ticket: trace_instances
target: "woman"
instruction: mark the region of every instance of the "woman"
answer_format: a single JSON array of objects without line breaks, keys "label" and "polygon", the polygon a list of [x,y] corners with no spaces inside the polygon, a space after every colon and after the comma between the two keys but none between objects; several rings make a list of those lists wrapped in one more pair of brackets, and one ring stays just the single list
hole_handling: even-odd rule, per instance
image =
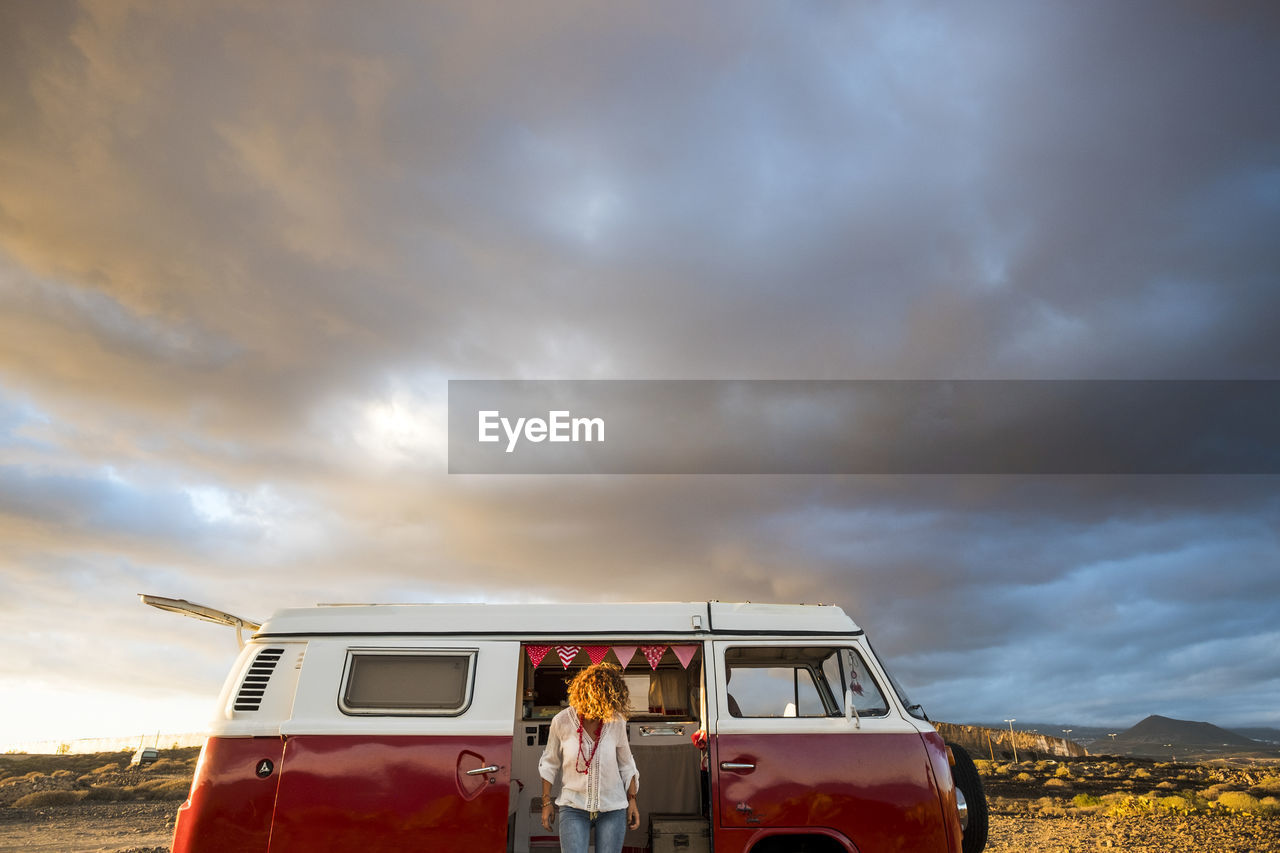
[{"label": "woman", "polygon": [[563,778],[560,796],[555,801],[560,813],[559,835],[562,853],[587,853],[592,825],[596,830],[596,853],[620,853],[626,830],[639,828],[639,814],[636,802],[639,775],[628,743],[625,715],[630,705],[629,694],[619,666],[602,662],[582,670],[571,682],[568,692],[570,705],[553,718],[539,770],[542,781],[542,826],[551,832],[555,814],[550,792],[558,774]]}]

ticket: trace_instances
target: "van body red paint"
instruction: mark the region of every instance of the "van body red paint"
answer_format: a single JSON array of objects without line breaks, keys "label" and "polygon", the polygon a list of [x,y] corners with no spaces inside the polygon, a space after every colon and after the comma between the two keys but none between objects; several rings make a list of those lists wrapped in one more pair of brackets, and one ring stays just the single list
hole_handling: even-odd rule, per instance
[{"label": "van body red paint", "polygon": [[[178,810],[172,849],[176,853],[223,853],[234,850],[240,853],[267,853],[279,777],[275,771],[280,764],[284,741],[278,737],[210,737],[202,750],[189,798]],[[272,762],[274,772],[265,778],[257,776],[257,769],[264,760]]]},{"label": "van body red paint", "polygon": [[909,850],[952,850],[946,818],[934,787],[928,752],[917,733],[887,734],[852,732],[840,734],[749,734],[721,735],[718,739],[719,768],[731,763],[755,765],[750,771],[719,770],[717,853],[737,853],[765,834],[760,831],[789,829],[799,833],[822,827],[847,838],[858,851]]}]

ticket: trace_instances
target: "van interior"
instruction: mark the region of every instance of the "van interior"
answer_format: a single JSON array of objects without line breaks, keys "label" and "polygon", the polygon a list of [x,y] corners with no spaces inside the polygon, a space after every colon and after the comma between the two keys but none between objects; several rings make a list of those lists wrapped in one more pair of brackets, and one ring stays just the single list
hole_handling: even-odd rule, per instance
[{"label": "van interior", "polygon": [[[623,853],[653,850],[651,823],[660,834],[665,826],[682,826],[686,833],[693,820],[706,828],[690,839],[689,853],[706,850],[709,825],[708,788],[701,753],[691,736],[706,725],[703,652],[701,645],[685,665],[669,646],[654,666],[638,651],[623,670],[632,700],[627,733],[640,776],[637,803],[640,813],[640,828],[627,831]],[[585,647],[565,665],[554,649],[535,666],[526,646],[522,646],[519,697],[511,768],[512,778],[509,811],[508,852],[513,853],[552,853],[559,850],[557,823],[549,833],[541,826],[541,782],[537,766],[547,741],[550,719],[568,705],[567,686],[574,676],[591,663]],[[652,640],[636,640],[632,645],[641,647]],[[622,645],[621,641],[611,641],[610,646]],[[612,653],[606,660],[618,662]]]}]

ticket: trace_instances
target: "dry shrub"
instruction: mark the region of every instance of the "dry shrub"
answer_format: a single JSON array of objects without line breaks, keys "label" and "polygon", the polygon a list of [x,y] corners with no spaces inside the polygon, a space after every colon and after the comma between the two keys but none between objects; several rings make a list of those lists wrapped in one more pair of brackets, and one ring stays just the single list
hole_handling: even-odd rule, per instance
[{"label": "dry shrub", "polygon": [[108,764],[102,765],[89,772],[95,774],[99,774],[119,771],[123,766],[119,763],[112,763]]},{"label": "dry shrub", "polygon": [[128,791],[122,788],[113,786],[94,786],[82,792],[82,798],[87,801],[102,802],[113,802],[128,799],[129,795]]},{"label": "dry shrub", "polygon": [[975,759],[974,763],[977,770],[980,775],[991,775],[993,772],[993,762],[986,759]]},{"label": "dry shrub", "polygon": [[189,780],[181,779],[154,779],[145,781],[129,789],[130,793],[140,799],[158,800],[186,799],[191,786]]},{"label": "dry shrub", "polygon": [[1017,807],[1018,801],[1008,798],[997,796],[988,796],[988,803],[989,809],[994,812],[1007,812],[1011,811]]},{"label": "dry shrub", "polygon": [[1168,781],[1163,781],[1154,786],[1158,790],[1175,790],[1179,787],[1175,783]]},{"label": "dry shrub", "polygon": [[60,769],[55,771],[51,774],[51,778],[58,779],[66,779],[73,778],[77,775],[70,770],[64,769]]},{"label": "dry shrub", "polygon": [[190,795],[192,787],[190,779],[181,779],[179,780],[172,780],[163,785],[157,790],[157,794],[164,799],[169,800],[185,800]]},{"label": "dry shrub", "polygon": [[1215,800],[1225,793],[1238,791],[1238,787],[1234,783],[1220,782],[1202,790],[1200,793],[1203,797],[1209,800]]},{"label": "dry shrub", "polygon": [[1220,795],[1217,800],[1217,806],[1232,811],[1256,813],[1263,810],[1261,802],[1250,794],[1238,791],[1228,791]]},{"label": "dry shrub", "polygon": [[1039,814],[1046,817],[1065,817],[1066,811],[1060,802],[1050,797],[1042,797],[1037,800],[1035,806],[1035,811]]},{"label": "dry shrub", "polygon": [[1057,767],[1054,772],[1054,776],[1057,778],[1069,778],[1072,776],[1072,772],[1071,768],[1064,764]]},{"label": "dry shrub", "polygon": [[1029,773],[1025,772],[1019,772],[1015,778],[1016,781],[1023,782],[1030,782],[1034,781],[1034,777],[1032,777]]},{"label": "dry shrub", "polygon": [[16,775],[32,771],[46,774],[62,766],[66,757],[49,755],[31,755],[19,760],[6,760],[0,761],[5,769],[3,775]]},{"label": "dry shrub", "polygon": [[1276,795],[1280,795],[1280,776],[1269,776],[1259,779],[1252,787],[1250,792],[1260,792],[1260,796]]},{"label": "dry shrub", "polygon": [[16,808],[39,808],[51,806],[64,805],[76,802],[81,799],[82,793],[78,792],[62,790],[51,790],[30,793],[16,800],[12,806]]},{"label": "dry shrub", "polygon": [[1059,778],[1053,778],[1045,781],[1044,785],[1046,788],[1067,789],[1073,787],[1069,781]]},{"label": "dry shrub", "polygon": [[1143,797],[1124,796],[1118,800],[1107,805],[1105,814],[1115,817],[1128,817],[1153,813],[1155,803],[1150,798]]},{"label": "dry shrub", "polygon": [[1197,804],[1194,800],[1184,796],[1176,795],[1155,798],[1156,807],[1163,811],[1172,812],[1178,814],[1189,814],[1198,810]]},{"label": "dry shrub", "polygon": [[1151,773],[1143,768],[1137,768],[1132,772],[1131,777],[1137,779],[1146,779],[1151,778]]}]

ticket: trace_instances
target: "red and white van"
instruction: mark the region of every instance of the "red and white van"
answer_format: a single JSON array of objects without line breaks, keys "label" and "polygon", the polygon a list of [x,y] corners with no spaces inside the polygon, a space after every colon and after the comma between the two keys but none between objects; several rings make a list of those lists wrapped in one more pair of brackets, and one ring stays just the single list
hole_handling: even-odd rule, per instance
[{"label": "red and white van", "polygon": [[566,704],[566,683],[576,670],[602,658],[622,664],[634,705],[627,730],[640,773],[641,829],[627,833],[628,852],[650,851],[665,822],[678,819],[677,846],[688,853],[873,853],[877,851],[979,851],[986,842],[986,805],[972,763],[958,747],[949,747],[891,680],[858,627],[839,607],[724,603],[345,605],[280,610],[261,625],[188,602],[143,595],[146,603],[251,631],[223,687],[190,794],[177,815],[173,853],[287,853],[291,851],[533,853],[557,848],[540,826],[538,763],[551,717]]}]

